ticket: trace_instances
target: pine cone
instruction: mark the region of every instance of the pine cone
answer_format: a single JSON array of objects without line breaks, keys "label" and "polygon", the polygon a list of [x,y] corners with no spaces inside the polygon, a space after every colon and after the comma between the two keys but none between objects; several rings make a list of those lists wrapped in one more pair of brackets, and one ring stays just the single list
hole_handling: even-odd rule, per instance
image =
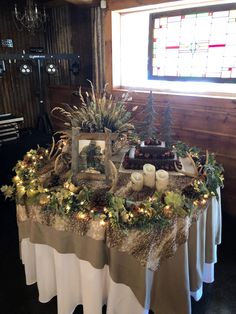
[{"label": "pine cone", "polygon": [[194,199],[199,197],[199,193],[194,190],[194,186],[190,185],[186,186],[182,191],[182,194],[191,199]]},{"label": "pine cone", "polygon": [[91,207],[103,207],[107,205],[107,200],[106,195],[107,189],[103,188],[104,189],[100,189],[93,191],[91,199]]}]

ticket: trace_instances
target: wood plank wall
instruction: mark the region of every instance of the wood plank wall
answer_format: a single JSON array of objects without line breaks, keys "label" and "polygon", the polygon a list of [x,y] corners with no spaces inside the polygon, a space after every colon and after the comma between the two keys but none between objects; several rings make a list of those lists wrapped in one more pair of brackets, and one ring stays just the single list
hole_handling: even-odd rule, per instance
[{"label": "wood plank wall", "polygon": [[[11,113],[17,116],[24,116],[24,123],[21,127],[29,127],[35,125],[38,112],[37,106],[35,102],[36,78],[36,72],[29,76],[22,76],[19,71],[20,61],[11,63],[6,62],[6,73],[0,80],[0,113]],[[44,39],[42,33],[36,36],[30,35],[27,31],[19,32],[14,25],[12,17],[12,11],[14,8],[14,2],[3,0],[0,5],[0,39],[13,39],[14,47],[12,48],[0,48],[0,53],[22,53],[23,50],[27,50],[29,47],[42,46],[44,42]]]},{"label": "wood plank wall", "polygon": [[[66,3],[62,6],[46,10],[49,15],[46,32],[39,32],[34,35],[24,30],[20,33],[16,28],[12,19],[12,11],[14,7],[15,0],[2,0],[0,4],[0,39],[13,39],[14,44],[13,48],[0,48],[0,53],[21,53],[24,49],[27,53],[30,47],[45,47],[45,53],[74,53],[80,55],[80,74],[77,76],[71,75],[69,62],[62,61],[58,64],[59,68],[58,76],[50,77],[43,71],[45,86],[52,84],[61,85],[59,84],[79,86],[87,83],[86,79],[92,79],[92,69],[91,28],[91,19],[90,8],[85,7],[81,8]],[[5,113],[11,113],[15,115],[24,117],[24,123],[20,128],[34,128],[37,124],[38,111],[37,92],[38,88],[37,83],[37,68],[35,64],[32,64],[35,71],[29,76],[23,76],[19,71],[20,61],[16,63],[6,63],[7,70],[4,76],[0,79],[0,114]],[[50,105],[47,98],[45,109],[49,110]],[[18,1],[20,9],[23,5],[22,2]]]}]

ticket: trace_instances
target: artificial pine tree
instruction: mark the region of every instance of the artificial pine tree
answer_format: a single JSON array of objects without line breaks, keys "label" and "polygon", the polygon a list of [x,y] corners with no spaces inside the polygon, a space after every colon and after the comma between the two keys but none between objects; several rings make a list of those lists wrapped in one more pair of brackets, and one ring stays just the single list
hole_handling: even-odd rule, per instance
[{"label": "artificial pine tree", "polygon": [[156,139],[158,131],[157,124],[157,114],[158,114],[154,107],[153,102],[153,98],[152,91],[150,91],[147,104],[140,114],[140,116],[142,120],[138,125],[137,127],[137,131],[139,135],[142,140],[152,139]]},{"label": "artificial pine tree", "polygon": [[165,107],[163,112],[161,121],[160,130],[160,134],[161,140],[165,141],[167,147],[171,147],[171,146],[173,143],[173,137],[174,133],[172,129],[172,110],[170,107],[169,102]]}]

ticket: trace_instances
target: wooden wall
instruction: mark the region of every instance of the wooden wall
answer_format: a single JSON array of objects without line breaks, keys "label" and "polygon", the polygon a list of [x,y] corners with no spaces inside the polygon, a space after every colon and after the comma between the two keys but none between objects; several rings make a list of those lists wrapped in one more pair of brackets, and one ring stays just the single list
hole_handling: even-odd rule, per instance
[{"label": "wooden wall", "polygon": [[[36,78],[35,74],[31,75],[30,77],[21,75],[19,71],[20,62],[10,64],[6,61],[6,68],[7,70],[3,78],[0,78],[0,113],[12,113],[17,116],[21,116],[24,115],[25,122],[23,126],[26,127],[35,125],[36,117],[38,113],[38,109],[35,103],[35,90]],[[14,7],[14,2],[3,0],[0,5],[0,39],[13,39],[14,44],[13,48],[0,48],[0,53],[22,53],[22,51],[34,46],[43,46],[44,41],[43,34],[38,34],[38,36],[33,36],[26,32],[18,32],[12,20],[12,11]]]},{"label": "wooden wall", "polygon": [[[80,73],[77,77],[72,75],[67,61],[60,61],[58,75],[54,77],[50,77],[43,71],[46,95],[47,93],[47,87],[49,84],[78,86],[86,84],[86,80],[92,78],[91,20],[90,13],[90,8],[85,7],[81,8],[70,4],[65,3],[58,7],[48,8],[47,12],[49,16],[47,25],[46,32],[38,32],[34,35],[25,30],[19,33],[14,24],[12,18],[12,11],[14,7],[15,0],[2,0],[0,4],[0,39],[13,39],[14,44],[13,48],[0,48],[0,53],[21,53],[24,49],[27,53],[30,47],[45,47],[45,53],[74,53],[80,55]],[[39,110],[37,98],[38,85],[37,80],[37,67],[33,63],[33,73],[28,76],[23,76],[19,71],[20,61],[16,63],[6,63],[7,70],[4,76],[0,79],[0,114],[5,113],[11,113],[17,116],[24,116],[24,123],[21,127],[23,128],[36,127]],[[48,110],[50,106],[48,98],[46,101],[45,110]],[[22,1],[18,1],[20,9],[22,6]]]}]

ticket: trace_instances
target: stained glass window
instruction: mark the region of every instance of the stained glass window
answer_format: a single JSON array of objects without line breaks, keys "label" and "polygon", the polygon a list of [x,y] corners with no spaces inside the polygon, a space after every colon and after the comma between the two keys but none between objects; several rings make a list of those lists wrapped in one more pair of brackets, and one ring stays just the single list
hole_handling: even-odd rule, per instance
[{"label": "stained glass window", "polygon": [[171,11],[167,14],[159,13],[150,14],[149,54],[148,74],[150,79],[183,80],[195,80],[221,82],[236,82],[236,7],[235,5],[230,8],[220,7],[215,7],[215,9],[199,8],[195,11],[191,10]]}]

